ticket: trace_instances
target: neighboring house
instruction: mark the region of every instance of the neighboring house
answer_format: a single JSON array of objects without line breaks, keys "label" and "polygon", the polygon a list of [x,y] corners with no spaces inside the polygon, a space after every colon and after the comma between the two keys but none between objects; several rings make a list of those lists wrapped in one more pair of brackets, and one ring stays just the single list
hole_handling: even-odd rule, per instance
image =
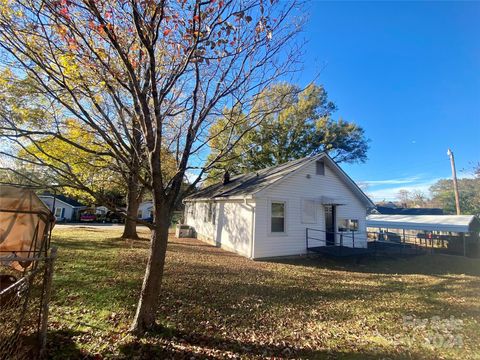
[{"label": "neighboring house", "polygon": [[200,190],[185,199],[185,223],[193,227],[199,238],[252,259],[302,254],[306,254],[306,229],[311,228],[331,232],[330,244],[339,244],[340,238],[339,229],[348,228],[355,231],[355,247],[367,247],[365,219],[366,221],[367,208],[375,206],[371,201],[342,169],[327,155],[323,153],[316,156],[304,158],[244,175],[234,177],[230,180],[227,175],[223,183],[215,184]]},{"label": "neighboring house", "polygon": [[57,222],[65,221],[70,222],[74,221],[78,221],[80,216],[80,211],[86,208],[86,206],[75,200],[71,198],[62,195],[44,194],[40,194],[39,197],[52,211],[56,218]]},{"label": "neighboring house", "polygon": [[95,214],[98,215],[106,215],[109,211],[109,209],[105,206],[101,205],[103,206],[96,206],[95,209]]},{"label": "neighboring house", "polygon": [[377,205],[375,209],[371,211],[371,214],[397,215],[443,215],[443,209],[437,208],[406,208],[387,206],[383,206]]},{"label": "neighboring house", "polygon": [[145,201],[140,204],[139,206],[137,218],[143,220],[148,220],[152,219],[153,215],[153,203],[150,199],[149,201]]}]

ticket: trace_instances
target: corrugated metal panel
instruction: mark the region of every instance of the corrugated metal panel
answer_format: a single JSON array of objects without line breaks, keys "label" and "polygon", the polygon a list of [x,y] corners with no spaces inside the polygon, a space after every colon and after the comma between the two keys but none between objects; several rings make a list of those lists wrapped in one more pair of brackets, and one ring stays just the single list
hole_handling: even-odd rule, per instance
[{"label": "corrugated metal panel", "polygon": [[440,231],[449,232],[463,232],[478,231],[478,220],[472,215],[369,215],[367,218],[367,227],[378,228],[403,229],[408,230]]}]

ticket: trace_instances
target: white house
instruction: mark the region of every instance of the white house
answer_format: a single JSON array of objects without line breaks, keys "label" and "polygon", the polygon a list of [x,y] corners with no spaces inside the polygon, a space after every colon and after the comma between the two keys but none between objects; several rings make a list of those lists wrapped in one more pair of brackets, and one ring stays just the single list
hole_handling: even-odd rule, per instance
[{"label": "white house", "polygon": [[345,172],[327,155],[323,153],[316,156],[304,158],[244,175],[237,176],[220,183],[202,189],[185,199],[185,223],[195,229],[198,238],[253,259],[269,257],[303,254],[307,253],[306,236],[307,228],[318,230],[319,245],[337,245],[352,246],[345,234],[354,234],[354,247],[367,247],[366,222],[367,208],[375,206],[371,201]]},{"label": "white house", "polygon": [[54,214],[58,222],[65,221],[71,222],[72,221],[79,221],[79,212],[87,207],[86,206],[71,198],[57,194],[55,195],[47,193],[49,194],[43,194],[37,195],[42,201]]},{"label": "white house", "polygon": [[145,220],[152,219],[153,217],[153,201],[149,200],[140,203],[137,215],[138,219]]}]

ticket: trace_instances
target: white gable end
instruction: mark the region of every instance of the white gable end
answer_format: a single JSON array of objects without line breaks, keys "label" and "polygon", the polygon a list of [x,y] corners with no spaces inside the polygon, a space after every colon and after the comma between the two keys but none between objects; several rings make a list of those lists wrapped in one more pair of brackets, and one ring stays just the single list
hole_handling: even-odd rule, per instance
[{"label": "white gable end", "polygon": [[[325,175],[317,175],[315,160],[302,168],[287,178],[256,194],[257,211],[256,216],[254,258],[306,253],[306,228],[325,229],[325,214],[324,199],[332,199],[341,205],[336,206],[337,225],[343,219],[353,219],[358,220],[359,228],[359,233],[365,233],[366,205],[361,202],[357,194],[325,163]],[[285,203],[286,211],[286,230],[284,234],[272,234],[271,229],[271,202],[280,201]],[[315,206],[314,221],[305,221],[304,211],[306,207],[305,200],[314,200]],[[367,241],[364,234],[363,239],[358,238],[357,247],[362,240]],[[310,206],[311,202],[306,203]]]}]

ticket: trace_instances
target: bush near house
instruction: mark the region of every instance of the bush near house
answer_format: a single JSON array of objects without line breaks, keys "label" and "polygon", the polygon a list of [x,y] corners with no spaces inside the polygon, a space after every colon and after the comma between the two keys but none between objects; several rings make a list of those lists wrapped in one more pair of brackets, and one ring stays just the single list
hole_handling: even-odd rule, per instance
[{"label": "bush near house", "polygon": [[127,242],[119,239],[120,231],[108,229],[58,229],[54,232],[54,242],[60,249],[55,272],[48,354],[50,359],[101,358],[106,357],[148,359],[153,358],[360,358],[378,358],[477,359],[480,352],[480,298],[480,261],[458,257],[437,255],[395,260],[369,260],[359,265],[316,258],[306,258],[272,262],[252,261],[192,239],[170,239],[161,304],[163,318],[158,319],[163,327],[141,339],[136,339],[127,332],[140,291],[149,244],[144,240]]}]

